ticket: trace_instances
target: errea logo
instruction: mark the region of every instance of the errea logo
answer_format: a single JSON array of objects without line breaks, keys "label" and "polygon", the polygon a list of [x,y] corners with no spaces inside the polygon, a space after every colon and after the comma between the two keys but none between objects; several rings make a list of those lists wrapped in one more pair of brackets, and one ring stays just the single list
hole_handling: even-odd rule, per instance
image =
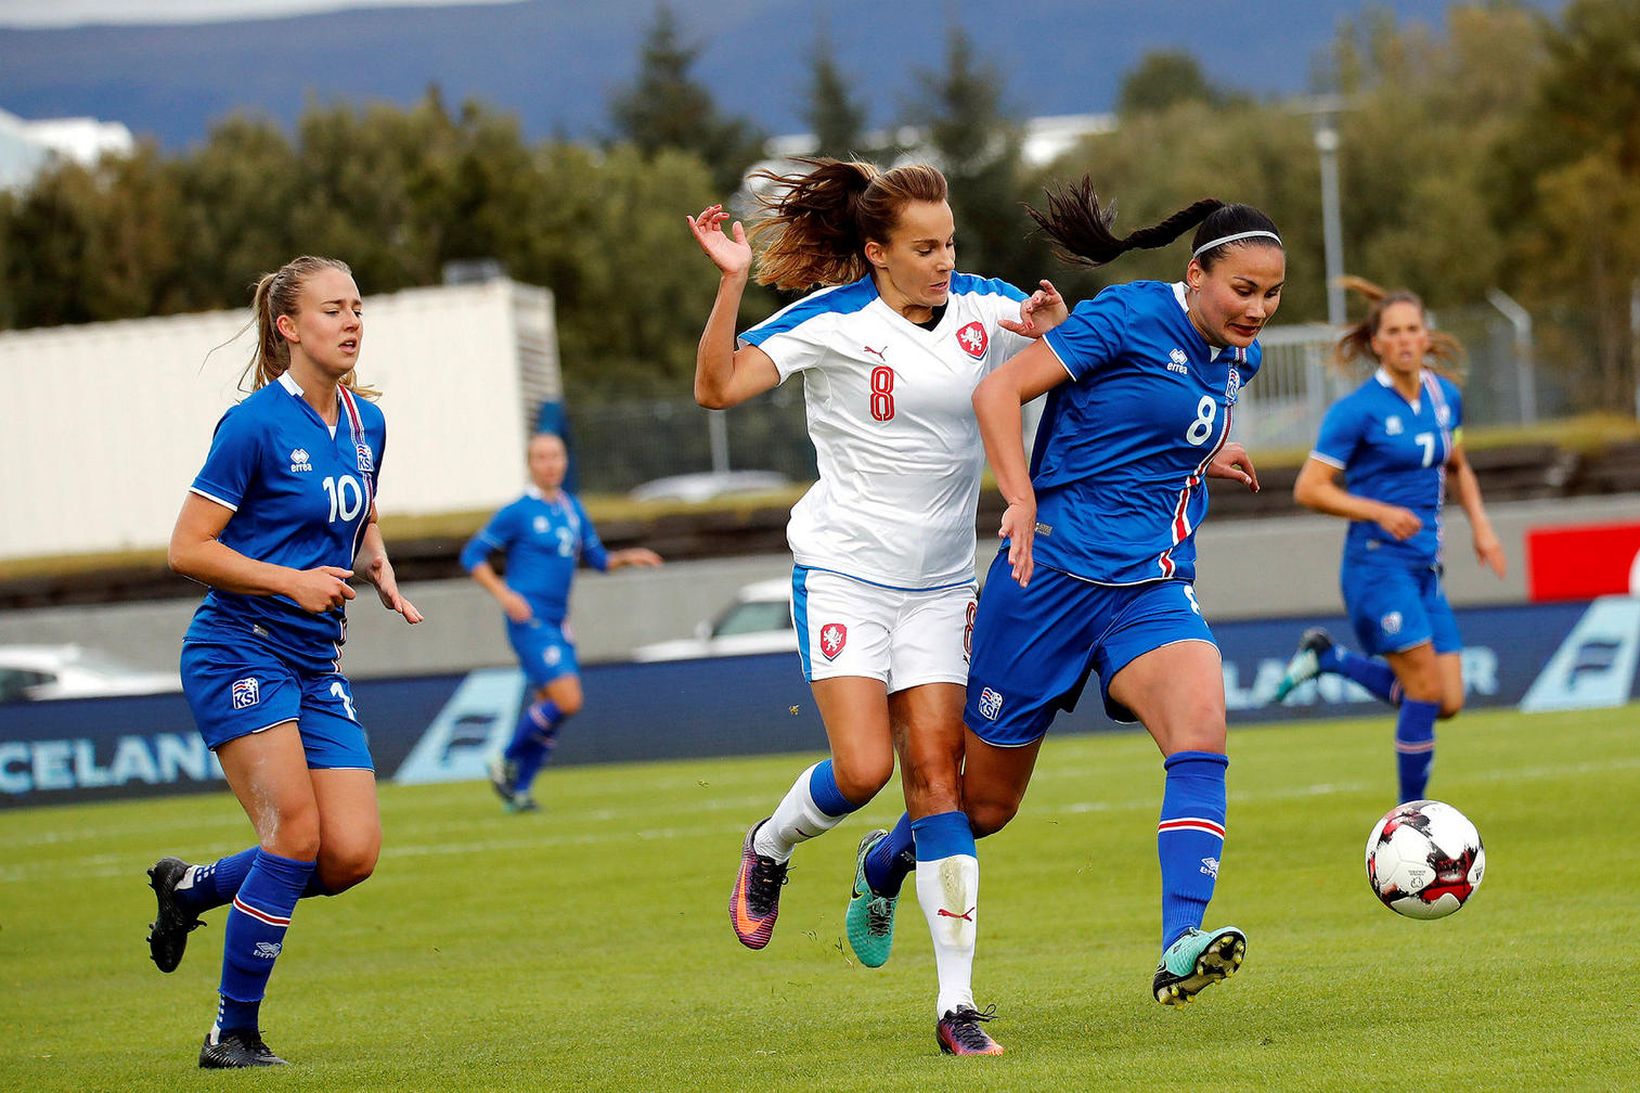
[{"label": "errea logo", "polygon": [[313,469],[308,451],[299,447],[290,452],[290,472],[309,472]]},{"label": "errea logo", "polygon": [[1188,376],[1189,372],[1187,365],[1188,355],[1180,348],[1174,348],[1169,355],[1168,371]]}]

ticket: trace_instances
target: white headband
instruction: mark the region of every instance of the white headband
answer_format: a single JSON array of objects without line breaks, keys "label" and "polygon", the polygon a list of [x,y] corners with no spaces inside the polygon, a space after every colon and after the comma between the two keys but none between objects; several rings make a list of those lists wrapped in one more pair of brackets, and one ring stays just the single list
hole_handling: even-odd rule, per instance
[{"label": "white headband", "polygon": [[1251,230],[1225,236],[1212,240],[1198,248],[1191,255],[1192,259],[1198,258],[1202,253],[1224,244],[1255,237],[1267,237],[1275,241],[1278,246],[1282,245],[1279,236],[1274,232],[1266,230]]}]

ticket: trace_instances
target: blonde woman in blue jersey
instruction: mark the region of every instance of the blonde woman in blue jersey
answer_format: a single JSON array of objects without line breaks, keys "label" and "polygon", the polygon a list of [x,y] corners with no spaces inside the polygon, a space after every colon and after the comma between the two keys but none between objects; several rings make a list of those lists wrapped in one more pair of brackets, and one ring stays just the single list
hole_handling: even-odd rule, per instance
[{"label": "blonde woman in blue jersey", "polygon": [[[804,771],[768,817],[750,825],[728,911],[739,942],[759,950],[770,941],[794,846],[829,830],[872,799],[891,777],[898,751],[908,812],[901,849],[933,937],[939,983],[935,1034],[943,1053],[997,1055],[1003,1050],[986,1032],[971,987],[979,875],[973,837],[959,797],[968,634],[974,608],[973,532],[983,454],[969,399],[978,380],[1065,316],[1064,303],[1048,283],[1030,297],[1005,283],[956,271],[956,232],[943,175],[925,164],[880,171],[869,164],[813,159],[804,174],[762,176],[771,189],[750,240],[760,243],[758,280],[789,291],[815,290],[736,339],[735,320],[755,259],[746,231],[716,204],[687,219],[696,240],[721,272],[718,295],[698,348],[695,393],[700,405],[720,409],[738,405],[801,372],[820,479],[794,508],[787,535],[794,553],[793,612],[801,660],[827,732],[832,757]],[[864,964],[878,966],[888,957],[899,886],[870,893],[859,880],[847,916],[849,938]],[[888,833],[868,832],[857,852],[857,879],[865,857]]]},{"label": "blonde woman in blue jersey", "polygon": [[[1244,450],[1227,440],[1239,389],[1260,367],[1258,335],[1279,304],[1286,273],[1283,248],[1273,223],[1257,209],[1208,199],[1119,239],[1111,230],[1112,218],[1087,182],[1050,195],[1049,210],[1030,213],[1064,256],[1088,266],[1102,266],[1131,249],[1161,247],[1196,229],[1182,281],[1119,284],[1078,305],[1067,320],[979,384],[973,399],[985,448],[1006,505],[999,532],[1006,544],[994,561],[976,619],[967,701],[962,800],[977,837],[999,831],[1018,812],[1044,736],[1059,711],[1074,709],[1091,671],[1098,673],[1106,712],[1117,721],[1143,723],[1162,751],[1165,782],[1157,840],[1162,880],[1162,954],[1151,982],[1152,995],[1163,1004],[1180,1005],[1239,967],[1247,944],[1237,928],[1200,929],[1219,871],[1226,820],[1226,723],[1221,657],[1193,590],[1196,529],[1207,513],[1206,477],[1227,477],[1257,490],[1256,474]],[[1045,392],[1048,396],[1028,468],[1021,443],[1020,408]]]},{"label": "blonde woman in blue jersey", "polygon": [[[528,696],[506,748],[489,763],[490,782],[508,812],[532,812],[540,807],[532,793],[534,779],[555,748],[561,725],[583,708],[583,694],[576,652],[567,622],[571,584],[581,561],[604,573],[630,566],[661,566],[661,556],[643,547],[607,551],[579,499],[562,488],[569,465],[566,444],[557,434],[538,433],[529,440],[527,457],[531,485],[523,496],[501,509],[468,541],[459,562],[502,608],[508,636],[526,681]],[[505,575],[498,573],[489,560],[496,554],[505,558]]]},{"label": "blonde woman in blue jersey", "polygon": [[1334,358],[1345,367],[1363,359],[1377,366],[1373,376],[1327,411],[1315,448],[1294,485],[1295,500],[1313,510],[1350,520],[1340,573],[1341,591],[1362,652],[1335,643],[1323,629],[1306,631],[1273,698],[1282,702],[1298,685],[1326,672],[1343,675],[1398,709],[1395,742],[1401,803],[1424,798],[1433,761],[1436,721],[1454,717],[1463,708],[1462,643],[1442,586],[1442,511],[1449,476],[1470,523],[1476,560],[1505,577],[1508,563],[1485,510],[1478,481],[1464,455],[1461,439],[1463,404],[1460,388],[1440,371],[1458,364],[1463,349],[1452,336],[1431,329],[1421,300],[1409,291],[1390,292],[1353,278],[1347,283],[1372,302],[1367,317],[1341,337]]},{"label": "blonde woman in blue jersey", "polygon": [[169,550],[170,568],[209,589],[184,638],[181,661],[184,691],[198,726],[257,833],[258,845],[204,866],[164,857],[148,873],[159,907],[149,935],[150,956],[163,973],[175,970],[200,913],[228,904],[217,1015],[198,1056],[202,1069],[283,1065],[259,1034],[259,1005],[299,898],[338,894],[371,876],[382,842],[372,761],[340,660],[353,575],[372,582],[384,606],[415,625],[423,616],[400,594],[376,520],[375,500],[385,445],[385,419],[354,378],[363,338],[362,300],[347,265],[331,258],[301,257],[259,280],[254,299],[258,348],[249,370],[253,393],[223,415],[174,528]]}]

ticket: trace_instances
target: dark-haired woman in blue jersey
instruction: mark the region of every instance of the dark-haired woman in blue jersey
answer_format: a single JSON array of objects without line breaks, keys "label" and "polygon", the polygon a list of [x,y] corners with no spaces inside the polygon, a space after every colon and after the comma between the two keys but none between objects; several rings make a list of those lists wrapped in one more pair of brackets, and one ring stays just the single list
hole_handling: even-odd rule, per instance
[{"label": "dark-haired woman in blue jersey", "polygon": [[253,298],[258,345],[249,370],[253,392],[223,416],[175,526],[169,549],[170,567],[209,588],[184,638],[180,663],[185,694],[198,726],[257,833],[258,845],[203,866],[164,857],[148,873],[159,907],[149,935],[150,955],[162,972],[174,971],[201,912],[228,904],[217,1016],[202,1046],[198,1064],[205,1069],[282,1065],[259,1035],[259,1005],[299,898],[336,894],[368,878],[376,864],[381,838],[372,761],[340,658],[354,573],[374,584],[383,605],[414,625],[423,617],[400,593],[376,521],[375,495],[385,446],[385,418],[356,384],[355,369],[363,338],[362,302],[348,266],[334,259],[303,257],[260,279]]},{"label": "dark-haired woman in blue jersey", "polygon": [[[1220,654],[1194,593],[1195,531],[1207,512],[1206,477],[1232,478],[1256,490],[1256,473],[1241,446],[1227,441],[1239,388],[1257,372],[1262,354],[1256,338],[1279,304],[1286,273],[1284,252],[1273,222],[1255,208],[1203,199],[1156,225],[1117,239],[1111,219],[1087,182],[1050,195],[1049,211],[1030,213],[1064,255],[1087,266],[1101,266],[1134,247],[1161,247],[1196,228],[1182,281],[1119,284],[1078,305],[1068,319],[982,381],[972,397],[990,462],[1007,507],[999,528],[1006,545],[993,563],[975,621],[967,703],[962,799],[977,836],[997,832],[1017,813],[1045,733],[1059,712],[1073,710],[1091,672],[1098,672],[1106,711],[1118,721],[1143,723],[1164,756],[1165,786],[1157,838],[1162,878],[1162,956],[1150,985],[1156,1000],[1177,1006],[1238,968],[1246,946],[1240,929],[1200,929],[1218,874],[1226,815],[1226,718]],[[1028,470],[1021,437],[1021,406],[1045,392],[1048,396]],[[867,879],[875,888],[894,859],[873,854]]]},{"label": "dark-haired woman in blue jersey", "polygon": [[1377,365],[1374,375],[1328,410],[1315,447],[1295,483],[1294,498],[1310,509],[1350,520],[1340,575],[1342,594],[1362,652],[1348,650],[1319,628],[1305,632],[1274,697],[1281,702],[1300,684],[1326,672],[1342,674],[1398,709],[1395,737],[1400,802],[1423,799],[1433,762],[1436,720],[1454,717],[1463,707],[1462,643],[1442,586],[1442,510],[1449,475],[1470,522],[1476,559],[1503,578],[1508,563],[1484,509],[1479,483],[1460,445],[1463,407],[1460,389],[1432,366],[1455,366],[1463,351],[1454,337],[1430,329],[1421,299],[1408,291],[1390,292],[1354,278],[1348,283],[1372,302],[1368,315],[1341,338],[1334,357],[1345,366],[1364,359]]}]

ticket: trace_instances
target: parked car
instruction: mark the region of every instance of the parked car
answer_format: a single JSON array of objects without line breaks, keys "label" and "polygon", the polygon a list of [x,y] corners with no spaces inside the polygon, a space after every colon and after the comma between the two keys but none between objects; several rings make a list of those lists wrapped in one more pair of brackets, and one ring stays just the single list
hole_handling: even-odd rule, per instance
[{"label": "parked car", "polygon": [[673,500],[697,503],[726,496],[772,492],[787,489],[792,483],[786,476],[778,472],[762,470],[742,470],[736,471],[691,473],[660,478],[642,484],[629,491],[629,499],[640,501]]},{"label": "parked car", "polygon": [[632,652],[633,660],[645,662],[790,651],[797,650],[797,636],[791,617],[791,579],[784,578],[757,582],[743,586],[732,603],[714,620],[699,623],[694,637],[657,642],[639,647]]},{"label": "parked car", "polygon": [[177,672],[147,671],[130,666],[103,652],[74,644],[0,646],[0,701],[53,699],[161,693],[181,690],[180,678]]}]

